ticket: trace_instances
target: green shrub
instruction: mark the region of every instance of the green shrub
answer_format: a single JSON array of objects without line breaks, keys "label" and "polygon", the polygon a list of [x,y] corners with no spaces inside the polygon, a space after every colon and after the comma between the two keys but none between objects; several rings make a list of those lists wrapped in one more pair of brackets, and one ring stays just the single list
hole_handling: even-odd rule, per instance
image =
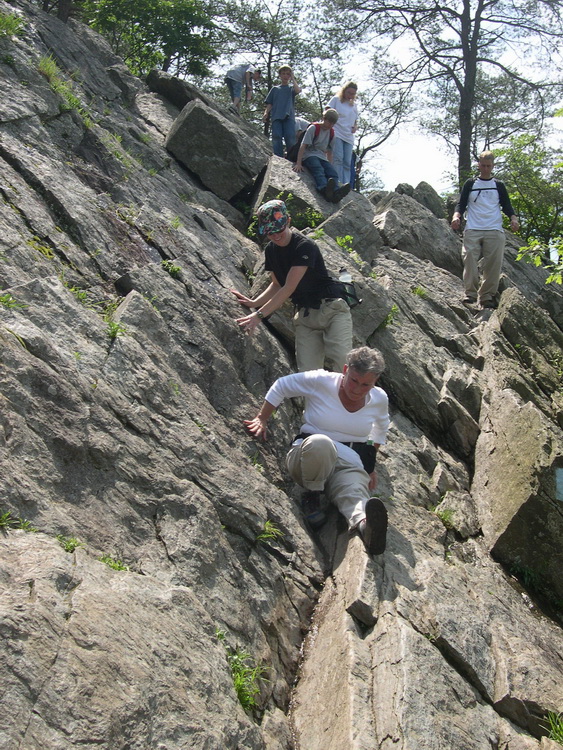
[{"label": "green shrub", "polygon": [[174,264],[172,260],[165,260],[161,261],[162,268],[173,278],[178,278],[181,273],[181,267]]},{"label": "green shrub", "polygon": [[111,340],[115,340],[119,335],[127,334],[127,328],[122,324],[113,320],[108,322],[106,332],[107,330],[107,334]]},{"label": "green shrub", "polygon": [[15,14],[11,14],[0,13],[0,38],[5,37],[9,37],[15,35],[21,35],[24,27],[24,20]]},{"label": "green shrub", "polygon": [[55,537],[61,546],[66,552],[70,553],[74,552],[78,548],[85,545],[74,537],[67,537],[61,534],[60,534]]},{"label": "green shrub", "polygon": [[453,523],[453,516],[454,514],[452,509],[444,509],[442,510],[434,510],[435,515],[441,520],[446,529],[450,530],[454,528]]},{"label": "green shrub", "polygon": [[548,738],[557,742],[563,746],[563,713],[549,712],[546,717],[547,723],[545,726],[549,731]]},{"label": "green shrub", "polygon": [[267,519],[264,524],[264,528],[262,532],[256,536],[256,541],[262,541],[275,540],[280,539],[284,537],[284,533],[277,527],[275,523]]},{"label": "green shrub", "polygon": [[12,528],[26,531],[27,532],[37,532],[38,529],[32,526],[30,521],[17,517],[12,517],[10,510],[0,515],[0,528]]},{"label": "green shrub", "polygon": [[129,567],[119,560],[109,555],[104,555],[97,559],[107,565],[111,568],[118,571],[128,571]]},{"label": "green shrub", "polygon": [[395,318],[399,310],[398,306],[394,303],[386,317],[379,326],[377,330],[380,330],[391,325],[395,322]]},{"label": "green shrub", "polygon": [[216,636],[223,644],[225,648],[227,657],[227,661],[230,668],[236,694],[241,704],[246,711],[252,708],[256,705],[256,696],[260,690],[258,682],[259,679],[264,679],[264,675],[267,671],[265,667],[256,664],[250,655],[245,650],[238,647],[234,648],[230,647],[226,642],[226,634],[223,630],[216,629]]},{"label": "green shrub", "polygon": [[416,286],[416,287],[411,288],[412,293],[422,298],[426,298],[427,297],[427,293],[425,289],[424,288],[420,286]]},{"label": "green shrub", "polygon": [[26,304],[17,302],[17,300],[9,293],[5,293],[0,296],[0,305],[9,309],[15,309],[26,308],[27,306]]},{"label": "green shrub", "polygon": [[55,60],[51,54],[43,57],[39,60],[38,67],[39,72],[47,79],[53,92],[57,94],[62,98],[63,102],[60,107],[61,111],[77,110],[80,115],[84,114],[81,102],[73,91],[72,84],[66,81],[61,78],[61,72]]}]

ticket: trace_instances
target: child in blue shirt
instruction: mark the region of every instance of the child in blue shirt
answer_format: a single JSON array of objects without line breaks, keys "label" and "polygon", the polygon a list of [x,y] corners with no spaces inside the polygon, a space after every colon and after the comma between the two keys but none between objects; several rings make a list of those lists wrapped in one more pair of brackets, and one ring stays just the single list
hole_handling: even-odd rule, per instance
[{"label": "child in blue shirt", "polygon": [[287,150],[296,142],[294,101],[295,97],[301,90],[290,66],[284,65],[279,68],[278,73],[282,84],[272,87],[265,100],[266,106],[263,117],[264,123],[271,117],[272,124],[272,141],[274,154],[283,158],[283,140]]}]

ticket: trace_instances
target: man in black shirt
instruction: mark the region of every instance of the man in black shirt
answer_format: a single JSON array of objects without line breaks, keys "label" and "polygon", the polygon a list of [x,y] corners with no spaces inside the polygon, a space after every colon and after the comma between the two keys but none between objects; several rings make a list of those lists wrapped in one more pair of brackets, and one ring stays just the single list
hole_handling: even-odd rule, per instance
[{"label": "man in black shirt", "polygon": [[332,371],[341,372],[345,363],[347,353],[352,349],[352,321],[349,307],[343,298],[341,284],[328,274],[322,255],[316,243],[290,227],[291,219],[282,200],[271,200],[258,209],[258,234],[270,240],[265,249],[265,269],[271,273],[271,284],[256,299],[251,299],[232,289],[241,305],[257,309],[252,313],[236,320],[245,332],[252,333],[263,319],[282,306],[290,297],[297,309],[294,317],[297,367],[299,371],[322,369],[329,359]]}]

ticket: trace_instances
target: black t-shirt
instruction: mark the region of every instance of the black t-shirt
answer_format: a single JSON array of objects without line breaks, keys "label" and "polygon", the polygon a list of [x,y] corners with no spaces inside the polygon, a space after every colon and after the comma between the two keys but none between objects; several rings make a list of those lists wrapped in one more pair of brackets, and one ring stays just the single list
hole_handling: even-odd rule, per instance
[{"label": "black t-shirt", "polygon": [[340,284],[328,274],[322,255],[316,243],[294,230],[289,245],[281,247],[270,241],[265,247],[265,270],[273,273],[280,286],[284,286],[290,269],[294,266],[307,266],[306,272],[290,298],[297,307],[318,307],[322,299],[329,298],[339,298],[341,294]]}]

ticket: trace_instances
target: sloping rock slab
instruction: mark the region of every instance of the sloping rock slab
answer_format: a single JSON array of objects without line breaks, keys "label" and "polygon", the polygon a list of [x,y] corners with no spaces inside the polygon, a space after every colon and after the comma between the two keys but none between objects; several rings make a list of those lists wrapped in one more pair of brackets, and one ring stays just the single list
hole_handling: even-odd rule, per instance
[{"label": "sloping rock slab", "polygon": [[428,259],[437,266],[443,268],[461,278],[462,273],[461,250],[459,240],[444,220],[437,219],[432,213],[407,195],[400,195],[396,193],[390,193],[376,204],[376,215],[373,223],[378,228],[385,243],[390,246],[412,254],[421,259]]}]

